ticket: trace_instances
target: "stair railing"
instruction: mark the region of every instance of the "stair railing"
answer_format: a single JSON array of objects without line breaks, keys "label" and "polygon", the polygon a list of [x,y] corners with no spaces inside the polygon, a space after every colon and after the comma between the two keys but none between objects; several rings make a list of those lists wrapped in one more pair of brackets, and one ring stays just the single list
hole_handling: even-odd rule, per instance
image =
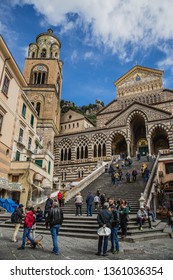
[{"label": "stair railing", "polygon": [[66,202],[70,200],[73,197],[79,192],[83,190],[85,188],[92,182],[96,179],[102,174],[105,172],[105,165],[110,164],[107,162],[102,162],[101,166],[98,166],[96,170],[95,170],[90,174],[79,182],[78,184],[73,187],[72,188],[72,189],[67,192],[66,198]]},{"label": "stair railing", "polygon": [[160,155],[160,152],[158,152],[158,154],[156,158],[152,168],[151,173],[148,180],[144,190],[144,193],[143,194],[145,199],[148,206],[150,206],[150,204],[152,197],[152,190],[154,189],[154,185],[153,181],[155,177],[157,168]]}]

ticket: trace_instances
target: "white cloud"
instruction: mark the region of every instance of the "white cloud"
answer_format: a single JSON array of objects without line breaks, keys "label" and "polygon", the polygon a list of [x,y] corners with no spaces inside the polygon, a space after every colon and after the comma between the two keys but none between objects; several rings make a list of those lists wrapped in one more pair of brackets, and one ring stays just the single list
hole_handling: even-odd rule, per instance
[{"label": "white cloud", "polygon": [[93,59],[94,57],[94,53],[91,51],[87,52],[85,52],[84,56],[84,60]]},{"label": "white cloud", "polygon": [[[55,26],[59,25],[62,26],[62,33],[70,31],[78,27],[82,28],[86,35],[86,42],[89,41],[93,46],[102,47],[106,50],[110,50],[120,56],[122,60],[128,61],[134,58],[134,48],[142,48],[146,49],[153,45],[157,46],[162,41],[173,40],[172,16],[173,6],[173,1],[169,0],[110,0],[86,0],[88,1],[76,0],[71,1],[67,0],[11,0],[13,5],[20,4],[20,5],[29,4],[33,6],[37,12],[43,15],[45,20],[50,24]],[[70,17],[68,14],[77,15],[76,17]]]},{"label": "white cloud", "polygon": [[76,62],[78,58],[78,54],[77,50],[74,50],[72,53],[71,57],[71,61],[74,63],[76,63]]}]

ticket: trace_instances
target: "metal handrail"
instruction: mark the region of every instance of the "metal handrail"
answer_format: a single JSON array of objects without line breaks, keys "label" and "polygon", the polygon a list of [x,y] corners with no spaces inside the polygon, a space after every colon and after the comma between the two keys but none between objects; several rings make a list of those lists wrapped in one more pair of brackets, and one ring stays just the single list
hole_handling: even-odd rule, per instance
[{"label": "metal handrail", "polygon": [[154,179],[157,167],[160,155],[160,153],[159,151],[153,166],[152,169],[151,173],[148,180],[144,190],[144,193],[143,194],[146,201],[146,202],[148,206],[150,202],[149,199],[153,184],[153,179]]}]

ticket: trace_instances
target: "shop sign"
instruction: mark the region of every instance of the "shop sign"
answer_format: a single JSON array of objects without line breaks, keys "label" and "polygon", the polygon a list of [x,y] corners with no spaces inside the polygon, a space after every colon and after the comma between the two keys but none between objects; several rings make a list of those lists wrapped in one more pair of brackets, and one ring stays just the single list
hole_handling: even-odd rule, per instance
[{"label": "shop sign", "polygon": [[0,180],[0,188],[3,189],[8,189],[9,187],[8,183],[8,179],[4,178],[1,177]]}]

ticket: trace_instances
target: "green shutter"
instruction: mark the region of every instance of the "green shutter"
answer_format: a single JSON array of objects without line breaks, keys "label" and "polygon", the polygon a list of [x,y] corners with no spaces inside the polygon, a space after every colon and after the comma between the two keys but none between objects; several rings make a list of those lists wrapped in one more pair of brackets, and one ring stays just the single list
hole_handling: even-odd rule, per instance
[{"label": "green shutter", "polygon": [[41,167],[42,169],[43,160],[35,160],[35,164]]}]

